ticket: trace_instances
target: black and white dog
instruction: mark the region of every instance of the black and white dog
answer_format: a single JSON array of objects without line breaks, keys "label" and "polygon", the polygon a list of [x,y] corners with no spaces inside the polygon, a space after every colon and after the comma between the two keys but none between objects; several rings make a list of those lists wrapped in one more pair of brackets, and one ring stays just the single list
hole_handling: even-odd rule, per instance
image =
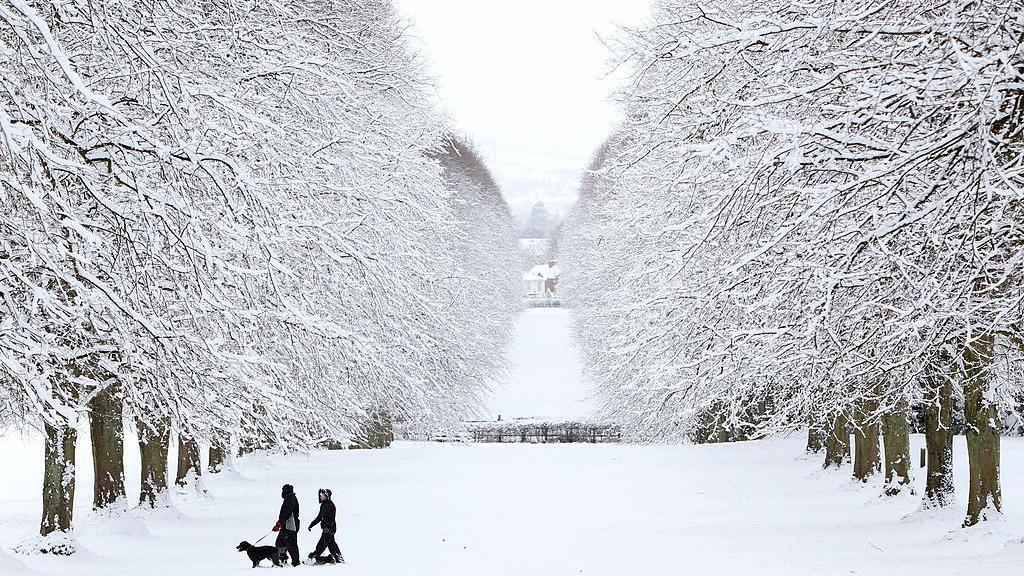
[{"label": "black and white dog", "polygon": [[270,560],[274,566],[281,566],[277,549],[273,546],[254,546],[247,541],[243,541],[237,546],[237,550],[246,553],[253,564],[253,568],[257,567],[262,560]]}]

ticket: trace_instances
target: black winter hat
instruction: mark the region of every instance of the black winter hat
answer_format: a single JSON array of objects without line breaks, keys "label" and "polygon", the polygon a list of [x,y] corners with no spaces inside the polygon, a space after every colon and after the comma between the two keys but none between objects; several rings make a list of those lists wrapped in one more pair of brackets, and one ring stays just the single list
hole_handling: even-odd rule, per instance
[{"label": "black winter hat", "polygon": [[327,499],[330,499],[332,495],[332,491],[330,489],[322,488],[319,491],[319,493],[326,495]]},{"label": "black winter hat", "polygon": [[291,493],[295,490],[291,484],[284,484],[282,487],[282,495],[286,495]]}]

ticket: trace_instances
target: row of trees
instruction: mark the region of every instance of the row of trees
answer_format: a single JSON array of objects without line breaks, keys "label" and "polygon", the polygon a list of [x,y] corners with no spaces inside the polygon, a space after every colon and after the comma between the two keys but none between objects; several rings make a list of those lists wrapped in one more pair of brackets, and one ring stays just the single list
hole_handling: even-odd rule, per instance
[{"label": "row of trees", "polygon": [[586,367],[603,393],[608,413],[622,419],[633,438],[754,437],[802,425],[810,427],[809,448],[826,450],[826,465],[840,464],[850,457],[848,426],[855,432],[854,473],[863,480],[881,468],[879,437],[884,436],[887,494],[897,493],[910,482],[908,413],[923,412],[929,453],[926,506],[950,503],[953,402],[962,402],[970,468],[967,526],[1000,510],[999,445],[1002,417],[1021,389],[1024,249],[1024,5],[996,0],[882,2],[874,0],[768,2],[663,0],[655,7],[650,24],[624,33],[611,45],[618,63],[636,70],[632,82],[618,94],[626,119],[595,156],[563,235],[563,250]]},{"label": "row of trees", "polygon": [[382,414],[410,430],[449,425],[471,410],[499,370],[513,320],[516,270],[514,222],[479,158],[446,135],[445,120],[436,111],[419,61],[406,45],[405,29],[387,0],[123,2],[3,0],[0,4],[0,364],[0,418],[6,424],[42,427],[46,436],[42,523],[43,550],[73,552],[71,529],[78,419],[88,416],[95,469],[94,508],[124,506],[123,426],[137,427],[142,459],[142,505],[165,505],[171,437],[178,438],[178,482],[200,475],[199,444],[210,445],[210,466],[219,467],[234,447],[300,449],[349,438]]}]

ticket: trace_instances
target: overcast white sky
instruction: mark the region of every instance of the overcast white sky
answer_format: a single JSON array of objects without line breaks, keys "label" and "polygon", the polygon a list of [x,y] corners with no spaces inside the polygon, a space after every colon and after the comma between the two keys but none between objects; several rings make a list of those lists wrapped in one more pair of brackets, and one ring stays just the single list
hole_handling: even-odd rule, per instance
[{"label": "overcast white sky", "polygon": [[484,156],[514,211],[521,216],[539,199],[553,212],[565,212],[574,201],[579,177],[595,148],[604,140],[616,119],[616,110],[606,97],[620,79],[608,77],[607,52],[595,35],[613,33],[613,23],[635,24],[648,13],[648,0],[397,0],[398,7],[413,23],[412,33],[429,61],[432,76],[437,79],[439,96],[461,131],[470,137]]}]

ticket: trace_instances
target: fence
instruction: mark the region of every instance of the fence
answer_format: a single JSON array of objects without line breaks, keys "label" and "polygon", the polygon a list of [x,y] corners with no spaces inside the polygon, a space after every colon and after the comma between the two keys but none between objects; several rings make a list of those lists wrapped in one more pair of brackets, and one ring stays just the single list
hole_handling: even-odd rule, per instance
[{"label": "fence", "polygon": [[615,424],[568,422],[555,423],[547,422],[479,422],[467,423],[467,428],[473,442],[488,443],[615,443],[621,441],[621,427]]},{"label": "fence", "polygon": [[524,305],[529,308],[565,307],[563,299],[556,297],[528,297],[524,299]]}]

